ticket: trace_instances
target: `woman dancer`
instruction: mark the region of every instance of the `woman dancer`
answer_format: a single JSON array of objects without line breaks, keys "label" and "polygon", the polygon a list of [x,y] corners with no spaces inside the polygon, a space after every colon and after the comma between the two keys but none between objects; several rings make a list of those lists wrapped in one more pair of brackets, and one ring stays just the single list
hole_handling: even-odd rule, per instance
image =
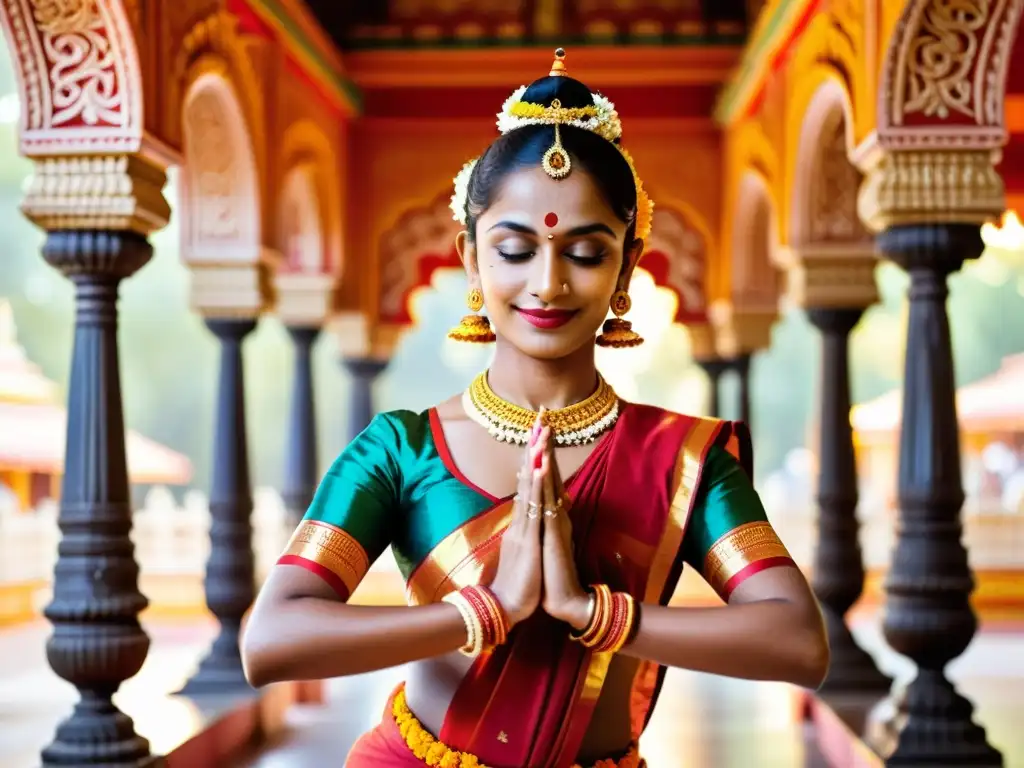
[{"label": "woman dancer", "polygon": [[[827,670],[828,648],[817,603],[769,523],[751,481],[751,438],[743,425],[687,416],[620,400],[595,368],[594,343],[618,348],[641,342],[625,319],[630,279],[650,228],[652,205],[620,140],[621,124],[612,104],[567,74],[560,49],[550,74],[513,93],[499,116],[500,137],[456,178],[453,211],[465,228],[455,242],[468,274],[470,309],[488,308],[489,319],[470,314],[450,335],[460,340],[497,342],[492,365],[465,392],[421,414],[399,411],[381,414],[346,448],[326,474],[302,523],[258,595],[241,648],[251,684],[350,675],[413,662],[408,680],[393,693],[380,724],[358,741],[346,761],[349,766],[638,767],[637,741],[651,714],[667,666],[816,687]],[[406,581],[407,607],[352,607],[345,602],[373,562],[390,544]],[[698,570],[728,605],[720,608],[667,607],[685,563]]]}]

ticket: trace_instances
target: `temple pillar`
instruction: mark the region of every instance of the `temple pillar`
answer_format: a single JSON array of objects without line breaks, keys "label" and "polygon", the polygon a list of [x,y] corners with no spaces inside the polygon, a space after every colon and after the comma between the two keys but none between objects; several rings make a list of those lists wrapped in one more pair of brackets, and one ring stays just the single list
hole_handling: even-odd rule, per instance
[{"label": "temple pillar", "polygon": [[736,374],[738,384],[737,401],[737,419],[749,425],[751,421],[750,386],[750,371],[751,353],[744,353],[736,356],[727,361],[727,368]]},{"label": "temple pillar", "polygon": [[349,404],[347,437],[349,442],[367,427],[376,413],[373,397],[373,385],[379,375],[387,367],[388,361],[374,357],[344,357],[341,364],[352,378]]},{"label": "temple pillar", "polygon": [[818,447],[819,473],[817,488],[818,524],[811,582],[826,621],[831,653],[830,669],[820,690],[825,694],[884,693],[892,682],[879,671],[872,657],[855,642],[844,618],[862,594],[865,572],[859,537],[857,472],[850,414],[849,336],[867,308],[879,298],[873,275],[877,259],[871,239],[845,243],[833,242],[795,249],[796,262],[790,271],[790,290],[795,303],[805,308],[809,321],[820,331],[822,339],[818,411],[819,433]]},{"label": "temple pillar", "polygon": [[243,342],[255,329],[258,317],[268,303],[267,273],[276,259],[273,251],[257,248],[249,259],[230,264],[218,263],[206,255],[217,253],[212,244],[191,252],[191,300],[220,347],[218,385],[215,403],[213,467],[209,507],[211,516],[210,551],[203,583],[207,606],[219,623],[219,633],[194,674],[181,691],[189,696],[220,695],[251,691],[243,672],[239,648],[239,636],[243,617],[253,601],[256,593],[252,519],[253,503],[248,449],[243,354]]},{"label": "temple pillar", "polygon": [[709,391],[708,414],[715,418],[721,418],[720,383],[721,378],[728,368],[728,361],[714,358],[696,360],[697,365],[705,372],[709,380]]},{"label": "temple pillar", "polygon": [[138,766],[152,764],[149,742],[135,732],[133,723],[111,700],[121,684],[141,670],[150,643],[137,618],[148,602],[138,589],[138,567],[131,538],[132,515],[126,459],[125,432],[119,369],[117,296],[120,282],[138,271],[153,255],[147,234],[165,225],[170,213],[161,191],[166,179],[162,168],[139,157],[110,155],[102,157],[55,158],[36,161],[35,173],[21,210],[47,233],[42,257],[74,284],[76,310],[71,368],[68,385],[65,457],[58,522],[61,533],[51,599],[44,612],[54,629],[47,643],[47,659],[56,674],[76,687],[80,696],[70,716],[58,726],[54,740],[42,753],[43,766]]},{"label": "temple pillar", "polygon": [[752,412],[750,397],[751,388],[750,371],[751,359],[755,353],[771,345],[771,330],[777,316],[776,306],[761,306],[754,304],[740,308],[735,302],[719,301],[712,304],[709,314],[714,330],[716,356],[725,363],[723,372],[736,374],[738,384],[737,399],[733,413],[735,418],[751,426]]},{"label": "temple pillar", "polygon": [[318,482],[316,417],[312,376],[311,355],[312,346],[319,335],[320,327],[289,324],[288,329],[294,348],[293,382],[283,494],[285,506],[292,521],[296,522],[302,517],[312,500]]},{"label": "temple pillar", "polygon": [[206,604],[220,624],[220,631],[211,648],[182,692],[188,695],[222,694],[250,688],[243,673],[239,648],[239,637],[242,618],[255,598],[255,559],[253,550],[251,517],[253,506],[247,441],[242,346],[244,339],[256,328],[256,321],[251,318],[209,317],[205,323],[220,345],[219,375],[215,409],[213,476],[209,504],[211,517],[210,550],[204,581]]},{"label": "temple pillar", "polygon": [[879,251],[908,272],[910,280],[899,458],[897,539],[885,584],[884,636],[892,648],[915,662],[918,673],[901,694],[899,715],[891,725],[892,743],[879,746],[889,765],[969,766],[1002,764],[1002,756],[987,741],[985,730],[972,720],[973,704],[958,692],[945,674],[946,666],[964,652],[976,631],[977,621],[969,599],[975,583],[962,538],[961,508],[964,500],[952,350],[946,304],[948,276],[983,251],[979,224],[1002,213],[1004,204],[1002,183],[992,164],[992,148],[947,150],[898,148],[910,146],[906,140],[883,148],[873,159],[860,196],[860,213],[874,232]]},{"label": "temple pillar", "polygon": [[297,524],[310,505],[319,481],[317,458],[318,451],[315,400],[312,373],[312,348],[332,310],[335,291],[335,277],[328,275],[279,272],[275,275],[276,311],[288,330],[294,348],[293,382],[284,483],[282,496],[291,521]]}]

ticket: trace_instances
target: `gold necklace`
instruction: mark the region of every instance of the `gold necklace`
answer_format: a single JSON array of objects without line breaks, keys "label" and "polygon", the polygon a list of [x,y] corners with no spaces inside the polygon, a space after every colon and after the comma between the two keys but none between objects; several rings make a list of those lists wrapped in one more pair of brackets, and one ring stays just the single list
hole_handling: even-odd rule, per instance
[{"label": "gold necklace", "polygon": [[[615,424],[619,414],[618,396],[599,373],[597,389],[591,396],[581,402],[559,409],[544,411],[544,421],[551,428],[557,445],[579,445],[591,443]],[[525,445],[528,441],[539,412],[518,406],[496,395],[490,387],[485,372],[478,375],[463,394],[462,401],[467,414],[499,441]]]}]

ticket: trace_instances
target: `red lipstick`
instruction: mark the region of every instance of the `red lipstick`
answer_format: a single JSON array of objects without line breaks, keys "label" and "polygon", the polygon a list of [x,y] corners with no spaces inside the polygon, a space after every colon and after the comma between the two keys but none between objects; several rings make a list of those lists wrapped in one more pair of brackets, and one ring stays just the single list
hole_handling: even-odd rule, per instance
[{"label": "red lipstick", "polygon": [[557,328],[562,326],[569,322],[576,314],[578,310],[554,309],[526,309],[516,308],[525,321],[538,328],[548,330]]}]

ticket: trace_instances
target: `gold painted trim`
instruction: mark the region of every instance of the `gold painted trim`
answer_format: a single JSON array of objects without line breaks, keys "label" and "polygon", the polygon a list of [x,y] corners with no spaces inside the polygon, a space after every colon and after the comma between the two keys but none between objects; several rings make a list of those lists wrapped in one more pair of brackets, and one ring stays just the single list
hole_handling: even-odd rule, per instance
[{"label": "gold painted trim", "polygon": [[370,563],[367,553],[357,540],[341,528],[319,521],[303,521],[293,534],[282,556],[295,556],[312,562],[330,571],[344,583],[351,595],[369,569]]},{"label": "gold painted trim", "polygon": [[410,605],[422,605],[437,601],[449,592],[466,586],[484,583],[496,568],[502,533],[508,526],[512,518],[512,502],[509,498],[467,522],[444,538],[424,559],[411,574],[406,584],[406,602]]},{"label": "gold painted trim", "polygon": [[770,523],[759,521],[738,526],[717,540],[706,555],[703,570],[704,578],[721,597],[730,579],[750,565],[762,560],[779,557],[790,557],[789,553],[775,532]]},{"label": "gold painted trim", "polygon": [[653,560],[644,596],[644,603],[658,603],[683,539],[692,508],[702,465],[708,449],[717,436],[721,421],[709,419],[698,419],[684,438],[677,459],[673,476],[673,496],[665,528]]}]

